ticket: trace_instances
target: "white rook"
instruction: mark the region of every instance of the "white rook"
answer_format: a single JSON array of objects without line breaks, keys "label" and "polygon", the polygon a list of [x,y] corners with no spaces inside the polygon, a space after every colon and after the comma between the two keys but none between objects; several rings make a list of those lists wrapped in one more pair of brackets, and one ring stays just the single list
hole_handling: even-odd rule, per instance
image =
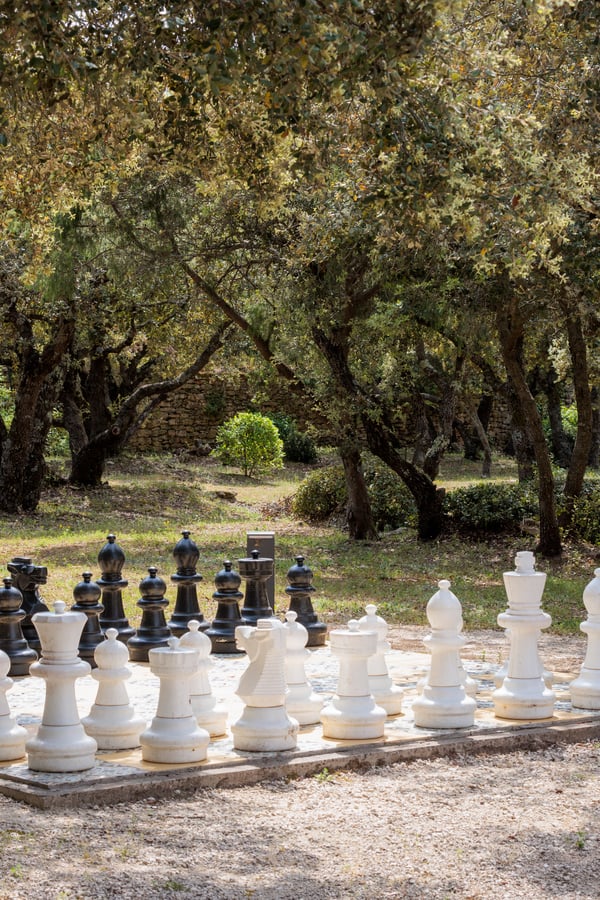
[{"label": "white rook", "polygon": [[457,728],[473,726],[477,702],[465,691],[464,678],[459,652],[466,640],[460,633],[462,626],[462,610],[460,602],[450,590],[450,582],[442,579],[438,584],[439,589],[427,603],[426,613],[433,632],[423,640],[431,654],[431,665],[424,684],[422,694],[414,702],[412,707],[415,725],[419,727],[436,728]]},{"label": "white rook", "polygon": [[587,652],[579,675],[570,685],[572,706],[587,709],[600,709],[600,567],[594,571],[595,578],[584,588],[583,599],[587,612],[587,619],[580,625],[580,629],[588,636]]},{"label": "white rook", "polygon": [[32,619],[41,641],[41,659],[30,666],[30,674],[43,679],[47,685],[42,720],[36,736],[26,743],[29,769],[46,772],[66,772],[90,769],[95,765],[96,741],[86,734],[78,713],[75,690],[75,681],[91,672],[90,664],[78,657],[78,645],[87,617],[84,613],[67,611],[64,601],[55,601],[54,612],[37,612]]},{"label": "white rook", "polygon": [[377,652],[378,635],[376,631],[360,631],[358,620],[350,620],[347,630],[337,629],[330,632],[330,647],[333,654],[338,657],[340,665],[339,676],[336,695],[322,711],[323,737],[338,740],[378,739],[384,737],[384,728],[387,715],[386,710],[377,705],[370,689],[367,660]]},{"label": "white rook", "polygon": [[496,717],[521,720],[550,718],[553,714],[555,693],[546,686],[544,672],[538,650],[538,643],[541,630],[551,625],[551,616],[541,609],[541,601],[546,579],[545,573],[536,572],[534,554],[529,551],[520,551],[515,556],[516,571],[504,573],[503,578],[509,604],[508,610],[498,616],[498,625],[509,630],[510,646],[507,673],[501,686],[492,693]]},{"label": "white rook", "polygon": [[210,737],[207,731],[198,727],[190,702],[190,681],[198,667],[196,650],[180,648],[178,639],[172,636],[168,641],[168,647],[153,648],[149,652],[149,662],[152,673],[159,677],[160,683],[157,712],[150,726],[140,737],[143,761],[159,763],[190,763],[205,760]]}]

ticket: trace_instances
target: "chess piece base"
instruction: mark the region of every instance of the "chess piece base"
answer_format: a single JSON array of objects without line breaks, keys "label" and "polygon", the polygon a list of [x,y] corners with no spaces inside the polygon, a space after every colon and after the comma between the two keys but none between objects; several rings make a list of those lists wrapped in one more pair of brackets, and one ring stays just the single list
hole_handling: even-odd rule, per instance
[{"label": "chess piece base", "polygon": [[28,735],[26,729],[16,723],[16,721],[9,715],[0,716],[0,761],[10,761],[20,759],[26,755],[25,745]]},{"label": "chess piece base", "polygon": [[191,695],[190,699],[193,713],[199,727],[206,730],[209,734],[211,738],[225,735],[227,730],[227,725],[228,713],[226,708],[216,705],[215,697],[211,694],[204,695],[200,694],[198,695]]},{"label": "chess piece base", "polygon": [[28,766],[32,771],[51,772],[71,772],[82,771],[93,768],[96,762],[95,755],[97,748],[96,741],[87,735],[81,724],[55,726],[41,724],[35,737],[26,742],[25,748],[28,756]]},{"label": "chess piece base", "polygon": [[600,670],[587,668],[583,666],[579,675],[570,685],[571,703],[573,707],[580,709],[590,709],[595,710],[600,709]]},{"label": "chess piece base", "polygon": [[386,711],[376,704],[372,696],[361,697],[335,697],[323,710],[321,714],[321,720],[323,724],[323,739],[347,740],[377,739],[384,737],[384,728],[387,717]]},{"label": "chess piece base", "polygon": [[401,714],[404,694],[402,690],[393,684],[389,675],[369,675],[369,687],[377,705],[383,708],[386,712],[388,716],[395,716]]},{"label": "chess piece base", "polygon": [[555,694],[547,688],[543,677],[535,678],[521,679],[506,677],[501,687],[493,692],[492,696],[495,716],[499,718],[523,720],[552,718],[554,710]]},{"label": "chess piece base", "polygon": [[439,729],[454,728],[464,728],[473,726],[476,707],[476,703],[474,699],[468,696],[462,686],[450,686],[442,687],[425,684],[422,695],[415,700],[412,707],[415,726],[419,727]]},{"label": "chess piece base", "polygon": [[147,762],[180,764],[204,761],[207,757],[207,750],[210,739],[208,732],[203,729],[197,727],[194,717],[190,715],[179,719],[155,716],[152,722],[150,728],[140,735],[140,743],[142,750],[142,759]]},{"label": "chess piece base", "polygon": [[147,725],[146,721],[134,716],[132,707],[128,705],[120,706],[101,706],[94,704],[90,711],[90,715],[82,719],[82,724],[87,734],[95,739],[99,750],[125,750],[140,747],[140,735]]},{"label": "chess piece base", "polygon": [[296,749],[299,723],[289,716],[284,706],[270,707],[256,707],[246,706],[241,717],[231,728],[234,749],[248,751],[279,751]]}]

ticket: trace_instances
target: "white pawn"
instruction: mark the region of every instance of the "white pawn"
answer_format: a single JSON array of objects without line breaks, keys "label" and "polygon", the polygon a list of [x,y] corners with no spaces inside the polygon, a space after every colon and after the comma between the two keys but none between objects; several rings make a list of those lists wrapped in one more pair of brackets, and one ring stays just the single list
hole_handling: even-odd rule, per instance
[{"label": "white pawn", "polygon": [[595,578],[585,587],[583,594],[584,604],[588,613],[587,618],[580,626],[581,631],[588,635],[587,651],[579,676],[570,684],[572,706],[585,709],[600,709],[600,567],[594,571]]},{"label": "white pawn", "polygon": [[198,661],[198,671],[192,677],[190,684],[190,698],[192,709],[198,725],[208,731],[211,737],[223,736],[226,732],[228,712],[225,707],[217,706],[217,701],[212,693],[209,676],[209,670],[213,664],[209,657],[212,647],[211,639],[204,633],[199,630],[200,624],[199,620],[192,619],[187,623],[189,631],[183,634],[179,641],[179,646],[196,650]]},{"label": "white pawn", "polygon": [[55,601],[54,612],[46,611],[36,613],[32,619],[41,641],[41,658],[30,666],[30,675],[45,679],[46,691],[42,722],[35,737],[26,742],[29,769],[46,772],[66,772],[87,770],[95,765],[96,741],[86,734],[80,720],[76,702],[75,681],[91,672],[90,664],[78,657],[78,645],[87,617],[84,613],[67,611],[64,601]]},{"label": "white pawn", "polygon": [[551,625],[551,617],[541,609],[541,600],[547,575],[536,571],[534,554],[529,551],[517,552],[515,559],[516,566],[515,571],[503,573],[504,583],[509,602],[509,609],[498,616],[498,624],[509,630],[510,646],[507,673],[501,686],[492,693],[496,717],[520,720],[550,718],[553,713],[555,694],[547,687],[537,645],[541,629]]},{"label": "white pawn", "polygon": [[190,681],[197,669],[197,654],[195,650],[179,647],[178,638],[170,637],[167,646],[149,649],[149,662],[152,673],[159,677],[160,683],[157,712],[149,728],[140,735],[143,761],[158,763],[190,763],[206,760],[210,737],[207,731],[198,727],[190,702]]},{"label": "white pawn", "polygon": [[384,737],[384,728],[387,715],[386,710],[377,705],[370,689],[367,660],[376,653],[378,637],[376,631],[361,631],[357,620],[350,620],[347,630],[337,629],[330,632],[330,647],[333,654],[339,658],[340,665],[339,676],[336,694],[320,714],[323,725],[323,737],[336,740],[380,739]]},{"label": "white pawn", "polygon": [[297,612],[289,609],[286,613],[286,622],[284,626],[286,635],[285,677],[288,690],[285,699],[285,705],[288,713],[302,725],[316,724],[320,722],[320,713],[323,706],[323,699],[313,692],[312,687],[306,676],[304,662],[311,652],[305,648],[308,641],[308,631],[297,619]]},{"label": "white pawn", "polygon": [[256,627],[245,625],[236,627],[235,634],[236,644],[248,654],[249,664],[241,677],[237,692],[245,704],[242,717],[231,727],[234,749],[249,751],[275,751],[295,749],[297,741],[298,722],[289,716],[285,707],[286,686],[285,679],[285,648],[286,640],[284,626],[276,618],[257,619]]},{"label": "white pawn", "polygon": [[100,750],[124,750],[140,746],[140,734],[146,727],[146,721],[136,716],[134,708],[130,703],[125,683],[131,676],[131,671],[126,664],[128,660],[128,650],[125,644],[117,639],[118,630],[110,627],[106,632],[106,639],[97,645],[93,655],[98,668],[93,669],[91,675],[98,683],[96,698],[88,716],[81,720],[87,734],[95,739]]},{"label": "white pawn", "polygon": [[466,641],[460,633],[462,626],[462,612],[460,602],[450,590],[450,581],[442,580],[438,583],[439,591],[429,599],[426,611],[432,632],[424,641],[431,654],[431,664],[422,693],[412,705],[415,726],[430,728],[458,728],[473,726],[477,702],[466,693],[461,672],[459,651]]},{"label": "white pawn", "polygon": [[367,664],[370,690],[377,704],[386,710],[388,716],[394,716],[400,714],[403,700],[403,691],[398,687],[394,685],[388,671],[385,655],[392,648],[387,640],[388,626],[384,619],[376,614],[377,608],[374,604],[370,604],[365,607],[366,615],[359,620],[359,628],[364,631],[375,631],[378,637],[376,653],[368,659]]},{"label": "white pawn", "polygon": [[10,713],[10,709],[5,695],[15,682],[7,676],[11,666],[11,659],[5,652],[0,650],[0,761],[15,760],[25,756],[25,744],[27,737],[27,730],[19,725]]}]

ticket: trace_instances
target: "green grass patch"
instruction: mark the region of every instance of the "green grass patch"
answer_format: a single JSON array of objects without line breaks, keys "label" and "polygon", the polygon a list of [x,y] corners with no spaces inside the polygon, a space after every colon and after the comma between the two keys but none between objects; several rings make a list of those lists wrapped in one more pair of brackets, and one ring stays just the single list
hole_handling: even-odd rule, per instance
[{"label": "green grass patch", "polygon": [[[455,536],[423,544],[410,528],[384,533],[378,542],[351,542],[339,527],[295,521],[289,511],[291,498],[309,467],[290,464],[276,474],[252,480],[211,460],[185,462],[171,457],[125,457],[108,464],[105,485],[96,490],[74,490],[65,484],[49,487],[35,516],[0,516],[0,548],[5,565],[14,555],[29,556],[49,570],[48,584],[40,592],[48,603],[60,598],[71,605],[73,589],[87,568],[99,578],[97,556],[109,533],[114,533],[127,558],[122,574],[130,583],[123,593],[126,611],[133,624],[139,623],[138,586],[150,566],[156,566],[168,585],[167,597],[173,605],[176,594],[169,577],[176,571],[172,551],[185,526],[201,551],[197,569],[204,577],[197,590],[205,618],[214,617],[214,577],[226,559],[236,560],[246,555],[246,531],[274,531],[276,536],[276,609],[281,613],[287,609],[286,572],[300,553],[314,572],[313,602],[323,620],[335,625],[363,615],[365,606],[372,602],[390,623],[425,625],[425,606],[442,578],[448,578],[463,607],[465,629],[497,628],[497,616],[507,605],[501,573],[513,569],[516,550],[534,549],[534,537],[495,535],[484,541]],[[576,634],[585,615],[581,594],[596,568],[595,546],[571,543],[561,560],[538,560],[538,568],[548,574],[543,603],[553,620],[552,631]],[[444,461],[443,483],[464,485],[478,478],[479,465],[450,457]],[[495,464],[508,481],[515,475],[511,462]]]}]

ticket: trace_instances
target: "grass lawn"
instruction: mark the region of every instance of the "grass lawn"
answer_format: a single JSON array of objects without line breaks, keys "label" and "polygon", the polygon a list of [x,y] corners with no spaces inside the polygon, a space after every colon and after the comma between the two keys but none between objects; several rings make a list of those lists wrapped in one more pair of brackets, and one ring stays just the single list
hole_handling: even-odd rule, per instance
[{"label": "grass lawn", "polygon": [[[442,577],[448,579],[462,604],[466,629],[496,628],[496,615],[507,607],[501,572],[512,569],[515,551],[534,548],[536,536],[506,537],[474,542],[454,537],[421,544],[411,529],[384,535],[378,542],[350,542],[339,528],[302,522],[292,519],[283,500],[293,494],[307,469],[296,464],[261,480],[245,477],[210,460],[185,461],[170,457],[125,457],[108,463],[105,486],[95,490],[78,490],[62,484],[47,489],[35,516],[0,516],[0,549],[5,565],[14,555],[31,556],[35,563],[48,566],[48,584],[40,591],[47,604],[59,598],[72,605],[72,590],[87,568],[98,578],[97,554],[112,531],[127,557],[122,575],[130,582],[123,595],[126,611],[133,625],[138,624],[138,584],[153,564],[168,584],[167,598],[174,604],[175,591],[169,580],[175,569],[172,551],[183,527],[188,528],[200,551],[198,570],[205,577],[197,589],[205,619],[214,616],[213,579],[225,559],[234,561],[246,555],[246,531],[262,530],[276,532],[276,608],[282,613],[287,607],[285,573],[300,553],[314,572],[314,604],[322,620],[338,624],[363,614],[366,603],[377,603],[380,613],[392,624],[426,624],[425,605]],[[598,564],[596,547],[569,544],[562,560],[538,560],[538,568],[548,573],[543,606],[552,615],[554,632],[575,634],[586,615],[581,594]],[[479,480],[479,464],[449,456],[444,462],[440,482],[449,489]],[[498,480],[517,480],[513,462],[505,460],[495,464],[494,477]]]}]

